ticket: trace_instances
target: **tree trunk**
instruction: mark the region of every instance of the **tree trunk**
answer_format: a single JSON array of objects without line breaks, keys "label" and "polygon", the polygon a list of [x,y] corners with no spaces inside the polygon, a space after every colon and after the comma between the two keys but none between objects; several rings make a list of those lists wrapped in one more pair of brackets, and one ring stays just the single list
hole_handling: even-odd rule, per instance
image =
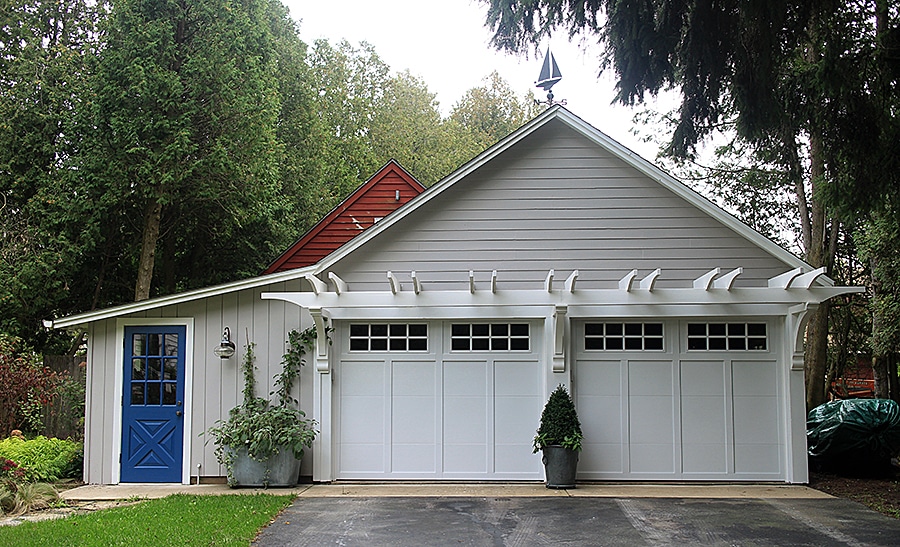
[{"label": "tree trunk", "polygon": [[[807,328],[805,360],[806,380],[806,397],[807,411],[825,402],[827,390],[826,382],[828,337],[828,318],[830,306],[827,300],[820,305],[809,321]],[[825,208],[821,200],[817,198],[817,190],[824,176],[824,163],[821,136],[814,132],[810,136],[810,175],[812,195],[810,202],[810,235],[809,246],[806,250],[806,261],[813,267],[825,266],[830,268],[833,258],[828,255],[832,247],[826,240],[826,219]]]},{"label": "tree trunk", "polygon": [[145,300],[149,298],[155,260],[156,248],[160,231],[162,204],[157,200],[153,200],[148,205],[145,211],[142,235],[142,244],[137,279],[135,287],[135,301]]}]

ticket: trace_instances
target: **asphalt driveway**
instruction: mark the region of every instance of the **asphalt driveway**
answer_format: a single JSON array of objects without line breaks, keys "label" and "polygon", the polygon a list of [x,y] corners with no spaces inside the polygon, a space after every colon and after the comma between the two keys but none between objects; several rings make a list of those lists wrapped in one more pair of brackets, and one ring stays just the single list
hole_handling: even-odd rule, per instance
[{"label": "asphalt driveway", "polygon": [[260,547],[322,545],[363,546],[490,546],[573,545],[618,546],[669,545],[778,546],[900,546],[900,521],[878,514],[856,503],[841,499],[727,499],[659,498],[525,497],[300,497],[261,533],[253,545]]}]

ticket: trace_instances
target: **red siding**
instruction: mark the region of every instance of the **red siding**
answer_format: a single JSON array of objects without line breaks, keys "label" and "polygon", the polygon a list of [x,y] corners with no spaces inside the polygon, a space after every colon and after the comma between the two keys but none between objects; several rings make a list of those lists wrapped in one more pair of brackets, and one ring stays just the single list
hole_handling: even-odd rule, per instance
[{"label": "red siding", "polygon": [[290,248],[271,264],[262,274],[268,274],[308,266],[317,262],[349,241],[374,224],[376,220],[385,217],[404,204],[424,191],[424,187],[407,172],[394,160],[390,161],[327,215]]}]

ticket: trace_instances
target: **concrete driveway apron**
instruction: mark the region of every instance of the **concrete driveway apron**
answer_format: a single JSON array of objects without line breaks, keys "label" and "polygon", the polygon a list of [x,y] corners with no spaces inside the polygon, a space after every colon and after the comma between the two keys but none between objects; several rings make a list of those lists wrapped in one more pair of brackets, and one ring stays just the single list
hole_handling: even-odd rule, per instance
[{"label": "concrete driveway apron", "polygon": [[823,496],[745,498],[741,497],[591,497],[578,490],[539,497],[496,495],[462,496],[413,496],[383,497],[349,495],[316,497],[315,487],[302,495],[257,537],[253,545],[260,547],[321,545],[366,546],[510,546],[559,545],[634,546],[651,545],[794,546],[900,546],[900,520],[885,517],[854,502]]}]

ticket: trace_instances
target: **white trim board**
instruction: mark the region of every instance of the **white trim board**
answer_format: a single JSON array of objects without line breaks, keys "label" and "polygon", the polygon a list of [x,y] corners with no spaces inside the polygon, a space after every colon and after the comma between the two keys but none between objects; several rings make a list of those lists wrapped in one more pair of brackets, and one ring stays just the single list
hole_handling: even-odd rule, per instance
[{"label": "white trim board", "polygon": [[181,484],[190,484],[191,466],[193,403],[194,331],[194,318],[127,318],[116,320],[116,365],[114,369],[114,391],[112,415],[113,433],[111,456],[112,484],[119,484],[121,475],[122,428],[124,369],[124,331],[127,326],[160,326],[165,325],[184,326],[186,330],[185,351],[185,378],[183,444]]}]

